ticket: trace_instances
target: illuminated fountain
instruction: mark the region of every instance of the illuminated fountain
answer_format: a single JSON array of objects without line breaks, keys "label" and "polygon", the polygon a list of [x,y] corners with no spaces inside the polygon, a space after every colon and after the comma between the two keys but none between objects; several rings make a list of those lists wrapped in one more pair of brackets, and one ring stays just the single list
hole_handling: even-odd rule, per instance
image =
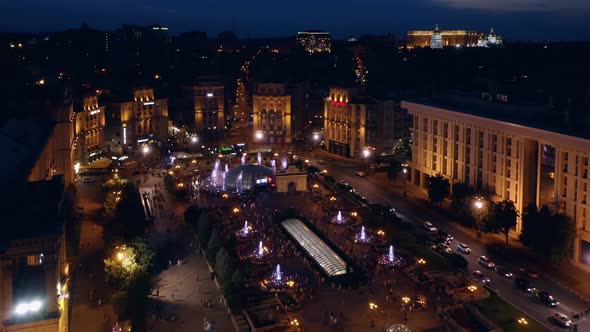
[{"label": "illuminated fountain", "polygon": [[377,239],[377,238],[372,232],[368,232],[366,231],[364,226],[361,226],[361,231],[355,234],[354,233],[353,241],[358,244],[366,245],[373,244]]},{"label": "illuminated fountain", "polygon": [[395,252],[393,245],[390,245],[389,248],[388,252],[383,254],[379,256],[378,260],[378,264],[379,264],[386,267],[392,268],[397,267],[401,267],[405,264],[406,260],[400,255],[396,255]]},{"label": "illuminated fountain", "polygon": [[220,178],[221,174],[220,163],[219,159],[217,159],[214,164],[214,166],[211,175],[211,185],[215,187],[218,187],[220,184]]},{"label": "illuminated fountain", "polygon": [[224,172],[227,173],[229,170],[229,165],[227,164],[225,164]]},{"label": "illuminated fountain", "polygon": [[276,172],[276,161],[277,160],[273,159],[271,161],[271,166],[273,170],[273,172],[277,173]]},{"label": "illuminated fountain", "polygon": [[225,182],[226,172],[223,172],[222,175],[222,190],[225,191]]},{"label": "illuminated fountain", "polygon": [[257,161],[258,165],[261,165],[262,163],[262,157],[260,152],[258,152],[257,155]]},{"label": "illuminated fountain", "polygon": [[244,221],[244,226],[237,231],[236,234],[236,235],[238,238],[243,240],[248,239],[254,234],[254,231],[251,224],[248,223],[248,221]]},{"label": "illuminated fountain", "polygon": [[236,184],[237,190],[242,190],[243,188],[243,172],[240,172],[236,180]]},{"label": "illuminated fountain", "polygon": [[254,246],[248,244],[242,245],[244,246],[239,247],[238,251],[240,256],[242,260],[249,260],[255,264],[261,264],[265,263],[270,260],[274,256],[271,251],[268,247],[264,246],[262,241],[258,241],[258,245]]},{"label": "illuminated fountain", "polygon": [[284,171],[286,170],[288,166],[287,161],[285,157],[283,157],[281,161],[282,170]]},{"label": "illuminated fountain", "polygon": [[246,153],[244,153],[241,158],[241,164],[244,165],[246,164]]},{"label": "illuminated fountain", "polygon": [[343,215],[341,211],[339,210],[336,216],[333,217],[330,222],[333,224],[342,226],[347,225],[348,225],[354,222],[355,220],[351,218],[347,215]]},{"label": "illuminated fountain", "polygon": [[263,280],[261,284],[265,289],[273,291],[274,290],[280,291],[281,290],[290,287],[294,287],[295,283],[291,276],[286,274],[282,272],[279,264],[277,264],[276,268]]}]

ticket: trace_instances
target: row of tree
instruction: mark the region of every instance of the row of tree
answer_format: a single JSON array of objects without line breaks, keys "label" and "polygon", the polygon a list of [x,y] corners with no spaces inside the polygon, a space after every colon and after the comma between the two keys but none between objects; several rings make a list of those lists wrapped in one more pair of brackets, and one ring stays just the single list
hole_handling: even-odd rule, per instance
[{"label": "row of tree", "polygon": [[149,301],[148,296],[152,286],[150,275],[152,271],[155,253],[144,236],[146,221],[138,188],[131,182],[123,182],[121,187],[109,188],[107,195],[113,195],[112,206],[105,207],[112,210],[110,216],[105,225],[103,235],[106,248],[110,248],[105,252],[104,266],[107,285],[114,291],[111,301],[119,320],[131,320],[134,330],[142,331],[146,329],[145,318],[149,308]]},{"label": "row of tree", "polygon": [[184,212],[184,218],[187,224],[189,224],[195,233],[195,243],[198,247],[202,248],[209,263],[213,266],[229,308],[234,313],[241,312],[244,305],[245,297],[245,279],[243,273],[238,265],[238,260],[232,254],[235,250],[236,243],[231,240],[225,240],[214,227],[211,221],[207,210],[191,206]]},{"label": "row of tree", "polygon": [[[472,188],[463,183],[453,184],[453,190],[451,195],[449,180],[440,175],[430,177],[428,187],[428,197],[433,204],[441,205],[450,195],[451,199],[451,209],[465,225],[475,226],[478,232],[493,233],[503,233],[507,245],[510,231],[516,227],[519,213],[513,201],[503,200],[499,202],[493,202],[482,197],[477,198],[479,204],[475,205],[474,198],[476,194]],[[573,240],[575,236],[575,226],[573,221],[564,214],[555,212],[545,205],[538,209],[533,203],[522,212],[522,230],[520,237],[522,243],[544,259],[553,263],[558,263],[565,258],[571,257]]]}]

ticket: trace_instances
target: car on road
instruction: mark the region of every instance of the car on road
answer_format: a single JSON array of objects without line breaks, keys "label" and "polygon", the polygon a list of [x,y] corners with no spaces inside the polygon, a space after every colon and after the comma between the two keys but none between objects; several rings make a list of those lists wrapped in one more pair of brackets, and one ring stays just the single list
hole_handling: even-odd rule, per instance
[{"label": "car on road", "polygon": [[454,239],[454,237],[447,232],[439,229],[438,232],[439,236],[443,237],[447,239],[447,242],[452,242]]},{"label": "car on road", "polygon": [[367,176],[367,173],[361,170],[357,171],[356,170],[355,174],[360,177],[364,177]]},{"label": "car on road", "polygon": [[522,291],[528,293],[532,293],[536,292],[536,288],[534,287],[533,286],[527,278],[524,278],[520,276],[518,276],[514,278],[515,286]]},{"label": "car on road", "polygon": [[539,277],[539,273],[533,270],[532,270],[522,267],[520,270],[522,274],[526,275],[529,277],[533,279],[537,279]]},{"label": "car on road", "polygon": [[555,312],[551,317],[552,322],[558,326],[562,327],[563,328],[569,328],[571,327],[573,323],[571,319],[566,315],[562,313],[558,312]]},{"label": "car on road", "polygon": [[427,231],[432,232],[437,232],[437,228],[431,223],[427,221],[427,222],[424,223],[424,227]]},{"label": "car on road", "polygon": [[325,164],[325,160],[324,160],[320,158],[320,159],[317,160],[317,163],[321,164]]},{"label": "car on road", "polygon": [[440,243],[437,248],[439,252],[443,253],[450,254],[452,253],[452,249],[445,243]]},{"label": "car on road", "polygon": [[485,284],[488,284],[492,281],[487,277],[481,271],[477,270],[476,270],[472,272],[473,277],[475,278],[479,281]]},{"label": "car on road", "polygon": [[559,304],[559,303],[551,294],[546,291],[543,290],[535,294],[536,298],[543,304],[551,308],[556,308]]},{"label": "car on road", "polygon": [[495,267],[495,263],[491,261],[488,257],[484,255],[485,256],[480,256],[478,259],[478,263],[488,268],[492,269]]},{"label": "car on road", "polygon": [[83,183],[89,183],[96,182],[96,179],[88,177],[84,177],[82,180]]},{"label": "car on road", "polygon": [[499,275],[507,279],[511,279],[513,277],[513,273],[512,273],[508,271],[503,267],[500,266],[496,266],[494,269],[498,275]]},{"label": "car on road", "polygon": [[471,249],[467,244],[461,243],[457,245],[457,250],[465,254],[469,254],[471,253]]}]

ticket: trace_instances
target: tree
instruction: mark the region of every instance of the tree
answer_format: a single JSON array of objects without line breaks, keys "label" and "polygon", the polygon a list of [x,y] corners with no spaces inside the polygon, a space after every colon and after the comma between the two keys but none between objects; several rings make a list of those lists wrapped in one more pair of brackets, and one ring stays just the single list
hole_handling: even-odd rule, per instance
[{"label": "tree", "polygon": [[226,285],[227,283],[231,281],[232,273],[234,269],[234,263],[232,258],[230,257],[225,248],[222,247],[218,252],[216,258],[215,269],[220,280],[222,284]]},{"label": "tree", "polygon": [[184,219],[186,224],[190,225],[193,229],[195,232],[198,229],[197,224],[199,217],[204,211],[202,209],[192,205],[185,210],[184,215]]},{"label": "tree", "polygon": [[223,242],[217,231],[214,228],[208,241],[206,254],[209,261],[213,263],[219,250],[223,245]]},{"label": "tree", "polygon": [[456,253],[453,253],[445,255],[448,261],[453,267],[458,269],[461,270],[467,270],[468,266],[468,262],[467,261],[463,256]]},{"label": "tree", "polygon": [[394,180],[395,180],[397,176],[402,170],[402,166],[400,162],[395,160],[392,160],[389,165],[387,169],[387,175],[389,179]]},{"label": "tree", "polygon": [[552,212],[549,207],[543,206],[538,210],[534,205],[530,205],[525,211],[523,215],[523,230],[520,237],[521,241],[528,247],[545,259],[554,264],[558,264],[564,259],[572,256],[573,241],[575,237],[576,231],[574,222],[566,215]]},{"label": "tree", "polygon": [[206,246],[209,240],[211,233],[212,229],[212,225],[211,222],[208,217],[208,214],[204,212],[200,214],[197,224],[197,235],[199,242],[202,246]]},{"label": "tree", "polygon": [[433,203],[438,204],[442,204],[445,198],[449,196],[450,186],[449,180],[443,177],[443,176],[439,174],[435,176],[430,177],[428,187],[428,194],[429,198]]},{"label": "tree", "polygon": [[114,214],[114,218],[112,222],[108,224],[105,228],[103,237],[107,243],[113,242],[117,238],[122,238],[126,240],[130,240],[136,237],[144,234],[145,224],[145,216],[139,192],[134,184],[128,181],[121,191],[122,191],[119,202],[116,206]]},{"label": "tree", "polygon": [[471,198],[474,194],[474,190],[469,185],[465,183],[460,182],[458,183],[454,183],[452,187],[451,200],[451,208],[460,218],[461,223],[468,226],[472,226],[474,224],[474,220],[470,204],[471,202]]},{"label": "tree", "polygon": [[127,311],[131,320],[134,331],[146,331],[145,318],[148,311],[149,303],[148,297],[151,287],[151,280],[149,274],[143,272],[136,275],[130,284],[127,294],[128,302]]},{"label": "tree", "polygon": [[503,233],[505,237],[506,245],[508,245],[508,237],[510,230],[517,225],[518,212],[513,202],[509,200],[504,200],[497,203],[493,203],[488,217],[486,222],[487,224],[487,230],[492,232],[499,231]]}]

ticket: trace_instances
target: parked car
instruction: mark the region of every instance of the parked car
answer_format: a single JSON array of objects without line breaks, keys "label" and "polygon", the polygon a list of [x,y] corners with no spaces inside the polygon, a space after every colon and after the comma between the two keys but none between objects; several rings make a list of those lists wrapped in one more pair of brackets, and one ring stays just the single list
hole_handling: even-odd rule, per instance
[{"label": "parked car", "polygon": [[424,227],[427,231],[432,232],[437,232],[437,228],[431,223],[427,221],[427,222],[424,223]]},{"label": "parked car", "polygon": [[465,254],[469,254],[471,253],[471,249],[470,248],[467,244],[461,243],[457,245],[457,250]]},{"label": "parked car", "polygon": [[532,286],[532,285],[528,279],[519,276],[514,278],[515,286],[522,291],[527,293],[531,293],[536,292],[536,288]]},{"label": "parked car", "polygon": [[496,266],[495,269],[496,273],[501,276],[505,278],[510,279],[513,277],[513,273],[510,272],[506,270],[502,267],[500,266]]},{"label": "parked car", "polygon": [[82,181],[84,183],[89,183],[96,182],[96,179],[88,177],[84,177]]},{"label": "parked car", "polygon": [[481,271],[477,270],[475,271],[473,271],[472,274],[477,280],[485,284],[489,284],[491,280],[487,277]]},{"label": "parked car", "polygon": [[316,161],[320,164],[325,164],[325,160],[324,160],[320,158],[321,159],[319,159]]},{"label": "parked car", "polygon": [[547,306],[551,308],[556,308],[559,304],[559,302],[552,296],[546,291],[541,291],[537,293],[536,294],[536,298],[542,303]]},{"label": "parked car", "polygon": [[564,314],[559,312],[555,312],[553,316],[551,318],[554,323],[559,326],[563,328],[570,328],[573,324],[572,320],[570,320],[568,316]]},{"label": "parked car", "polygon": [[479,264],[491,269],[495,267],[495,263],[492,262],[488,257],[484,255],[485,256],[481,256],[478,258],[478,262]]}]

